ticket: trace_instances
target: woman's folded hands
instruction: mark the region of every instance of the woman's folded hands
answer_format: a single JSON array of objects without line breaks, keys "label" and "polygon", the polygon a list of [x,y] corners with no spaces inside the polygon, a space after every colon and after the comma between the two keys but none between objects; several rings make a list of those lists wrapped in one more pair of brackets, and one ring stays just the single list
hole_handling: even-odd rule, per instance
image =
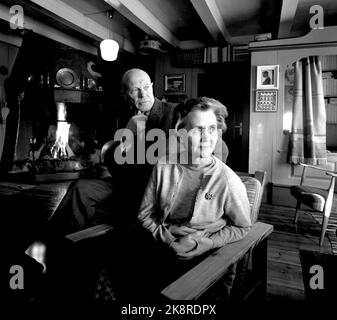
[{"label": "woman's folded hands", "polygon": [[213,248],[213,240],[208,238],[204,236],[202,232],[196,230],[185,226],[178,226],[172,225],[169,229],[173,236],[178,237],[178,238],[170,244],[170,248],[174,251],[179,258],[184,259],[189,259],[200,255],[208,251]]}]

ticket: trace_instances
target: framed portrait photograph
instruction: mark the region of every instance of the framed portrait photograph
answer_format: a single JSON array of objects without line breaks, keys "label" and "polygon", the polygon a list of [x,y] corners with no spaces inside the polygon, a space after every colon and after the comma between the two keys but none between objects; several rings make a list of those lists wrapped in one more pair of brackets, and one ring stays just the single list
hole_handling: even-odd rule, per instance
[{"label": "framed portrait photograph", "polygon": [[181,92],[185,92],[186,88],[185,87],[185,74],[172,74],[170,75],[164,75],[164,91],[167,92],[173,92],[177,93]]},{"label": "framed portrait photograph", "polygon": [[257,66],[257,82],[256,89],[278,89],[279,85],[279,65],[268,65],[266,66]]},{"label": "framed portrait photograph", "polygon": [[255,111],[258,112],[277,112],[278,106],[278,90],[256,90],[256,96]]}]

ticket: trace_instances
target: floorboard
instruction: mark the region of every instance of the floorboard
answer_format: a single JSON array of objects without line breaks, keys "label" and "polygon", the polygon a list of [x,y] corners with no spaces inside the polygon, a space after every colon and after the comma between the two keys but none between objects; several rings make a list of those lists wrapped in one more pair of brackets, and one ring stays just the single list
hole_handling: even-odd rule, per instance
[{"label": "floorboard", "polygon": [[274,232],[270,235],[268,243],[267,280],[267,299],[273,301],[283,301],[292,300],[296,301],[305,299],[304,285],[303,281],[299,250],[303,249],[311,251],[315,251],[332,254],[332,247],[329,239],[326,235],[322,248],[319,247],[320,225],[308,214],[301,214],[297,226],[295,226],[293,221],[295,209],[290,207],[279,206],[275,206],[267,204],[262,204],[259,216],[259,220],[274,225]]}]

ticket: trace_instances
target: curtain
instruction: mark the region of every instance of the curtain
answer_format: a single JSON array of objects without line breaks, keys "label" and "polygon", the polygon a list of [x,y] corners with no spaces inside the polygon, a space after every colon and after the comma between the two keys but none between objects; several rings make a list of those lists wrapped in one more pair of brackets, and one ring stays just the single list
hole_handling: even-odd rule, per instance
[{"label": "curtain", "polygon": [[324,164],[327,162],[326,149],[326,112],[324,100],[322,74],[321,62],[319,57],[315,56],[311,56],[302,59],[294,63],[295,70],[293,110],[293,117],[289,145],[288,159],[289,163],[296,164],[300,162],[317,165]]}]

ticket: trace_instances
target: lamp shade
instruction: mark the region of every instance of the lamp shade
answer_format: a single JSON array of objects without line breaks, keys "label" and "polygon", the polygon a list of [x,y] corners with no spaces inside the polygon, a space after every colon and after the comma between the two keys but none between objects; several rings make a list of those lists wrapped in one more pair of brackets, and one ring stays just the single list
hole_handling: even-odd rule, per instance
[{"label": "lamp shade", "polygon": [[102,59],[108,61],[115,61],[117,58],[119,47],[118,43],[114,40],[110,39],[105,39],[100,43],[100,47],[101,55]]}]

